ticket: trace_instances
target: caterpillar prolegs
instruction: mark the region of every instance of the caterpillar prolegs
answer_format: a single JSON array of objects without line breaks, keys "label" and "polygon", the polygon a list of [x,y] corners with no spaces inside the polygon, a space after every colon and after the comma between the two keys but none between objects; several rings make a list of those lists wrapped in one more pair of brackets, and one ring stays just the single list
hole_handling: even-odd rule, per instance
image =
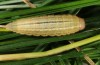
[{"label": "caterpillar prolegs", "polygon": [[13,22],[6,24],[8,25],[3,26],[8,30],[21,34],[29,35],[38,36],[55,36],[68,35],[79,31],[84,29],[85,28],[85,24],[84,19],[78,17],[74,15],[47,15],[49,16],[45,16],[31,17],[19,19]]}]

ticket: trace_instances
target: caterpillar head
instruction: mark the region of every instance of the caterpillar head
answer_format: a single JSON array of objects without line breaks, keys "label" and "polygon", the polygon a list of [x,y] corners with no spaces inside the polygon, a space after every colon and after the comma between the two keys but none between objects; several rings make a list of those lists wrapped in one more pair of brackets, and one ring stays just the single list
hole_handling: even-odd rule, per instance
[{"label": "caterpillar head", "polygon": [[85,22],[83,18],[79,18],[80,23],[81,21],[80,26],[80,30],[83,30],[85,27]]}]

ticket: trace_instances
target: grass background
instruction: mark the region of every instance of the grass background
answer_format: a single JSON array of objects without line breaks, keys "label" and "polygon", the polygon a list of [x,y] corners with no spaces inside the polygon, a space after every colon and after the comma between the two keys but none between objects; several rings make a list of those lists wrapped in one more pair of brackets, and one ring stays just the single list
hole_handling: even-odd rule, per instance
[{"label": "grass background", "polygon": [[[35,16],[39,16],[53,14],[51,15],[64,14],[69,14],[76,15],[85,19],[86,23],[86,27],[85,30],[79,32],[71,35],[69,35],[58,37],[40,37],[30,36],[22,35],[11,32],[0,32],[0,54],[16,53],[29,52],[33,52],[44,51],[58,47],[59,47],[63,45],[69,44],[68,40],[69,41],[77,41],[85,39],[89,37],[94,36],[100,33],[100,12],[100,1],[98,0],[56,0],[58,1],[54,0],[31,0],[31,2],[35,4],[38,7],[32,9],[30,8],[26,5],[20,0],[0,0],[0,24],[3,25],[4,25],[17,19],[26,17]],[[14,61],[8,61],[0,62],[0,65],[67,65],[83,65],[83,63],[87,63],[83,56],[83,53],[88,55],[96,64],[96,65],[100,65],[100,40],[93,42],[90,44],[86,44],[88,45],[81,46],[81,50],[82,51],[78,52],[74,49],[67,51],[66,52],[51,56],[39,58],[33,59],[20,60]],[[16,7],[13,6],[16,5]],[[5,9],[4,7],[5,5]],[[10,7],[7,7],[8,6]]]}]

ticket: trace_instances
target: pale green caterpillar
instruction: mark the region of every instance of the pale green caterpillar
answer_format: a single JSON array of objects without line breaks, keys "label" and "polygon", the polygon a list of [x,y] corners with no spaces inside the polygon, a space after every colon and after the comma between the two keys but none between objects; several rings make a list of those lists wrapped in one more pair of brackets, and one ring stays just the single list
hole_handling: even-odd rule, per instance
[{"label": "pale green caterpillar", "polygon": [[8,25],[2,26],[1,24],[1,27],[3,27],[7,29],[8,30],[21,34],[29,35],[38,36],[58,36],[71,34],[79,31],[84,29],[85,28],[85,24],[84,19],[78,17],[74,15],[49,15],[47,16],[32,17],[31,17],[19,19],[11,23],[6,24]]},{"label": "pale green caterpillar", "polygon": [[[37,36],[58,36],[71,34],[79,31],[84,29],[85,28],[85,24],[84,19],[78,17],[73,15],[48,15],[48,16],[32,17],[20,19],[15,21],[11,23],[9,23],[6,25],[0,25],[0,27],[2,27],[14,32],[22,34]],[[68,50],[75,48],[79,46],[81,46],[97,40],[100,40],[100,35],[98,35],[93,37],[80,41],[76,42],[72,44],[70,44],[63,46],[50,50],[42,52],[36,52],[26,53],[10,54],[0,55],[0,61],[14,60],[18,60],[32,58],[36,58],[52,55],[57,54],[65,51]]]}]

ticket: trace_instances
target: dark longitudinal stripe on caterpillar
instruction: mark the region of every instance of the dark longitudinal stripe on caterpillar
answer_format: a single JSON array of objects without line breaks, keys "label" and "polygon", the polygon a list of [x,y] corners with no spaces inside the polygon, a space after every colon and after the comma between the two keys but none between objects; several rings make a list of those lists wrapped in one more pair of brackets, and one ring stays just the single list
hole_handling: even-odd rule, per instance
[{"label": "dark longitudinal stripe on caterpillar", "polygon": [[58,36],[71,34],[79,31],[84,29],[85,27],[85,23],[83,19],[73,15],[49,15],[47,16],[33,17],[26,18],[20,19],[6,25],[6,27],[7,29],[17,33],[29,35],[38,36]]},{"label": "dark longitudinal stripe on caterpillar", "polygon": [[[40,24],[51,23],[62,23],[62,21],[61,21],[55,22],[56,21],[53,21],[49,22],[39,22],[35,24]],[[65,22],[67,21],[63,21],[64,22]]]}]

